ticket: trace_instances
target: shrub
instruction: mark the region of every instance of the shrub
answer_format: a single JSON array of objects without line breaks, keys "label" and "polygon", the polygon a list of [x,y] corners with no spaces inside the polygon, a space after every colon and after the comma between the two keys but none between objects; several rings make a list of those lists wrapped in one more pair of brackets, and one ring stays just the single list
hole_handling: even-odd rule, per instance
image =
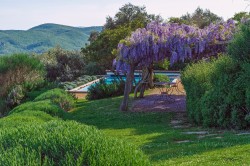
[{"label": "shrub", "polygon": [[245,96],[243,92],[244,88],[240,83],[239,85],[237,81],[240,69],[239,68],[238,64],[233,61],[230,57],[222,57],[217,60],[213,62],[214,65],[212,78],[210,76],[210,81],[212,86],[202,98],[201,100],[204,102],[200,103],[203,105],[201,111],[203,115],[203,120],[204,118],[203,125],[206,126],[218,126],[226,128],[232,127],[235,128],[240,128],[245,127],[244,121],[240,122],[238,121],[244,118],[243,111],[241,110],[241,106],[245,105],[244,98]]},{"label": "shrub", "polygon": [[53,90],[49,90],[43,93],[37,97],[36,97],[34,101],[37,102],[37,101],[41,101],[49,99],[50,100],[55,104],[59,106],[59,107],[65,111],[68,111],[74,107],[75,103],[75,102],[74,98],[65,91],[61,89],[51,89]]},{"label": "shrub", "polygon": [[245,63],[244,62],[250,63],[250,22],[247,23],[242,25],[241,26],[240,31],[236,34],[233,41],[229,44],[228,49],[228,53],[232,58],[241,63]]},{"label": "shrub", "polygon": [[201,61],[195,64],[192,64],[186,67],[184,71],[181,75],[182,82],[184,85],[187,96],[186,98],[187,100],[187,109],[190,120],[197,124],[202,124],[202,115],[201,110],[203,106],[202,105],[201,99],[204,94],[212,87],[210,80],[212,76],[213,72],[213,63],[208,63],[204,61]]},{"label": "shrub", "polygon": [[44,112],[40,111],[21,111],[23,112],[15,113],[14,113],[6,117],[1,119],[0,122],[0,127],[1,129],[4,128],[16,127],[26,125],[31,125],[40,124],[49,121],[57,119],[48,114]]},{"label": "shrub", "polygon": [[170,65],[170,61],[168,60],[164,60],[162,61],[153,65],[155,66],[153,68],[156,70],[168,70]]},{"label": "shrub", "polygon": [[10,110],[7,106],[5,100],[0,98],[0,118],[3,116]]},{"label": "shrub", "polygon": [[5,56],[1,56],[0,59],[0,97],[6,97],[6,96],[13,86],[29,84],[30,86],[35,87],[41,83],[44,79],[44,67],[37,58],[24,54],[14,54],[16,55]]},{"label": "shrub", "polygon": [[16,107],[12,110],[11,110],[9,114],[17,113],[25,111],[40,111],[45,112],[53,116],[64,117],[66,114],[64,110],[63,110],[57,105],[50,100],[41,100],[43,101],[31,102],[27,102]]},{"label": "shrub", "polygon": [[85,66],[84,71],[85,69],[85,74],[90,75],[101,75],[105,74],[105,70],[103,66],[100,65],[95,62],[90,62]]},{"label": "shrub", "polygon": [[27,92],[26,92],[25,96],[25,100],[23,101],[33,101],[35,98],[43,93],[44,93],[49,90],[54,89],[59,87],[58,83],[54,82],[50,82],[46,81],[42,84],[39,85],[41,86],[39,86],[35,89],[31,91]]},{"label": "shrub", "polygon": [[14,87],[9,93],[5,102],[6,102],[6,103],[9,108],[13,108],[15,106],[20,104],[22,99],[23,99],[25,95],[24,96],[24,91],[22,86],[20,85],[18,85]]},{"label": "shrub", "polygon": [[83,59],[83,56],[78,52],[66,51],[59,47],[58,47],[48,51],[48,52],[42,55],[42,60],[46,67],[47,75],[47,79],[51,81],[72,81],[76,79],[78,77],[84,74],[84,71],[85,63]]},{"label": "shrub", "polygon": [[154,74],[154,79],[153,77],[154,82],[170,82],[170,78],[166,75],[162,74]]},{"label": "shrub", "polygon": [[105,80],[100,80],[100,81],[91,86],[88,90],[88,95],[87,93],[86,99],[91,100],[106,98],[111,97],[119,96],[123,94],[124,92],[125,82],[123,81],[114,81],[111,83],[110,84],[105,82]]},{"label": "shrub", "polygon": [[250,72],[250,51],[249,47],[250,43],[250,23],[245,25],[242,25],[240,31],[235,36],[231,44],[229,44],[228,50],[229,56],[220,57],[219,59],[208,63],[203,62],[187,67],[183,73],[182,78],[187,94],[187,107],[189,116],[192,121],[198,124],[202,124],[207,127],[237,128],[238,129],[250,126],[250,96],[249,92]]},{"label": "shrub", "polygon": [[4,165],[133,165],[137,166],[142,165],[149,165],[149,161],[147,157],[145,157],[141,151],[137,150],[132,146],[124,142],[111,138],[107,137],[92,127],[69,121],[66,122],[57,120],[55,121],[50,121],[45,123],[32,125],[17,126],[14,128],[5,128],[0,131],[0,148],[3,153],[0,156],[0,162]]}]

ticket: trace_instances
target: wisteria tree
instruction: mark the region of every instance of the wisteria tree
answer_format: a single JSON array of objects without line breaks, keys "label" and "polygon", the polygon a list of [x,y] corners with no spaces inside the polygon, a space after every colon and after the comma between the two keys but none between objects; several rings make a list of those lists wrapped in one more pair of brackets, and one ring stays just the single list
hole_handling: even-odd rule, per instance
[{"label": "wisteria tree", "polygon": [[[212,24],[204,29],[200,29],[196,27],[186,25],[170,24],[163,24],[156,22],[149,23],[146,28],[138,29],[130,36],[123,40],[118,45],[116,63],[115,61],[116,71],[122,71],[127,75],[124,94],[124,98],[121,105],[120,110],[125,111],[128,109],[128,99],[133,85],[134,73],[136,67],[140,67],[145,71],[152,71],[152,63],[161,61],[165,59],[169,59],[171,64],[173,64],[178,61],[183,61],[186,59],[197,60],[205,57],[209,57],[225,50],[225,46],[231,39],[235,30],[235,24],[231,19],[226,22],[221,22],[216,24]],[[147,76],[144,74],[146,80],[152,87],[152,76]]]}]

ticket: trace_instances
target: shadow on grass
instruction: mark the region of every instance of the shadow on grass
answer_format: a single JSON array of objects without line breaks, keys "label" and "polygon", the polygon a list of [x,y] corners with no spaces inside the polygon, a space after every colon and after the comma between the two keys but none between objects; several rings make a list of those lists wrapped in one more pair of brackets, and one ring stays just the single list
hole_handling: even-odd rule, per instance
[{"label": "shadow on grass", "polygon": [[[85,124],[94,126],[102,130],[107,131],[109,135],[126,140],[140,147],[150,158],[154,162],[158,162],[165,161],[172,158],[181,157],[192,155],[221,148],[224,148],[236,145],[240,145],[250,143],[249,137],[243,136],[237,136],[229,132],[230,133],[223,134],[221,139],[218,139],[211,137],[200,139],[195,135],[189,135],[182,133],[183,131],[196,130],[199,128],[187,129],[175,129],[170,126],[170,121],[173,116],[173,113],[159,112],[142,112],[138,113],[134,112],[120,112],[119,108],[122,97],[117,97],[115,98],[111,98],[92,101],[78,101],[76,109],[70,112],[70,116],[66,119],[74,120]],[[188,140],[191,142],[181,143],[176,143],[181,140]]]}]

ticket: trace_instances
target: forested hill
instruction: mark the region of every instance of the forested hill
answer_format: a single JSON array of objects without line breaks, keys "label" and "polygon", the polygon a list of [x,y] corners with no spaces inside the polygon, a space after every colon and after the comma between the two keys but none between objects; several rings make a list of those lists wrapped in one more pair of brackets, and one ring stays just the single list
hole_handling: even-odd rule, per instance
[{"label": "forested hill", "polygon": [[41,53],[46,51],[51,48],[60,45],[63,49],[70,50],[78,50],[85,45],[88,41],[89,36],[92,31],[101,31],[103,26],[83,27],[72,27],[63,25],[53,24],[43,24],[32,28],[28,30],[0,30],[0,55],[4,54],[8,54],[24,52],[30,52]]}]

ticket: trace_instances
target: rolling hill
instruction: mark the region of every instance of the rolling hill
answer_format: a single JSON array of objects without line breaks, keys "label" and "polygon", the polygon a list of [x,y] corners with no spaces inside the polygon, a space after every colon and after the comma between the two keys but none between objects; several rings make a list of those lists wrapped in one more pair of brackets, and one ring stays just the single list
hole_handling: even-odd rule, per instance
[{"label": "rolling hill", "polygon": [[32,28],[28,30],[0,30],[0,55],[6,54],[21,53],[19,52],[26,53],[42,53],[53,47],[58,46],[58,45],[67,50],[80,50],[80,48],[84,47],[88,40],[89,36],[92,31],[101,31],[103,26],[83,27],[74,27],[56,24],[43,24]]}]

